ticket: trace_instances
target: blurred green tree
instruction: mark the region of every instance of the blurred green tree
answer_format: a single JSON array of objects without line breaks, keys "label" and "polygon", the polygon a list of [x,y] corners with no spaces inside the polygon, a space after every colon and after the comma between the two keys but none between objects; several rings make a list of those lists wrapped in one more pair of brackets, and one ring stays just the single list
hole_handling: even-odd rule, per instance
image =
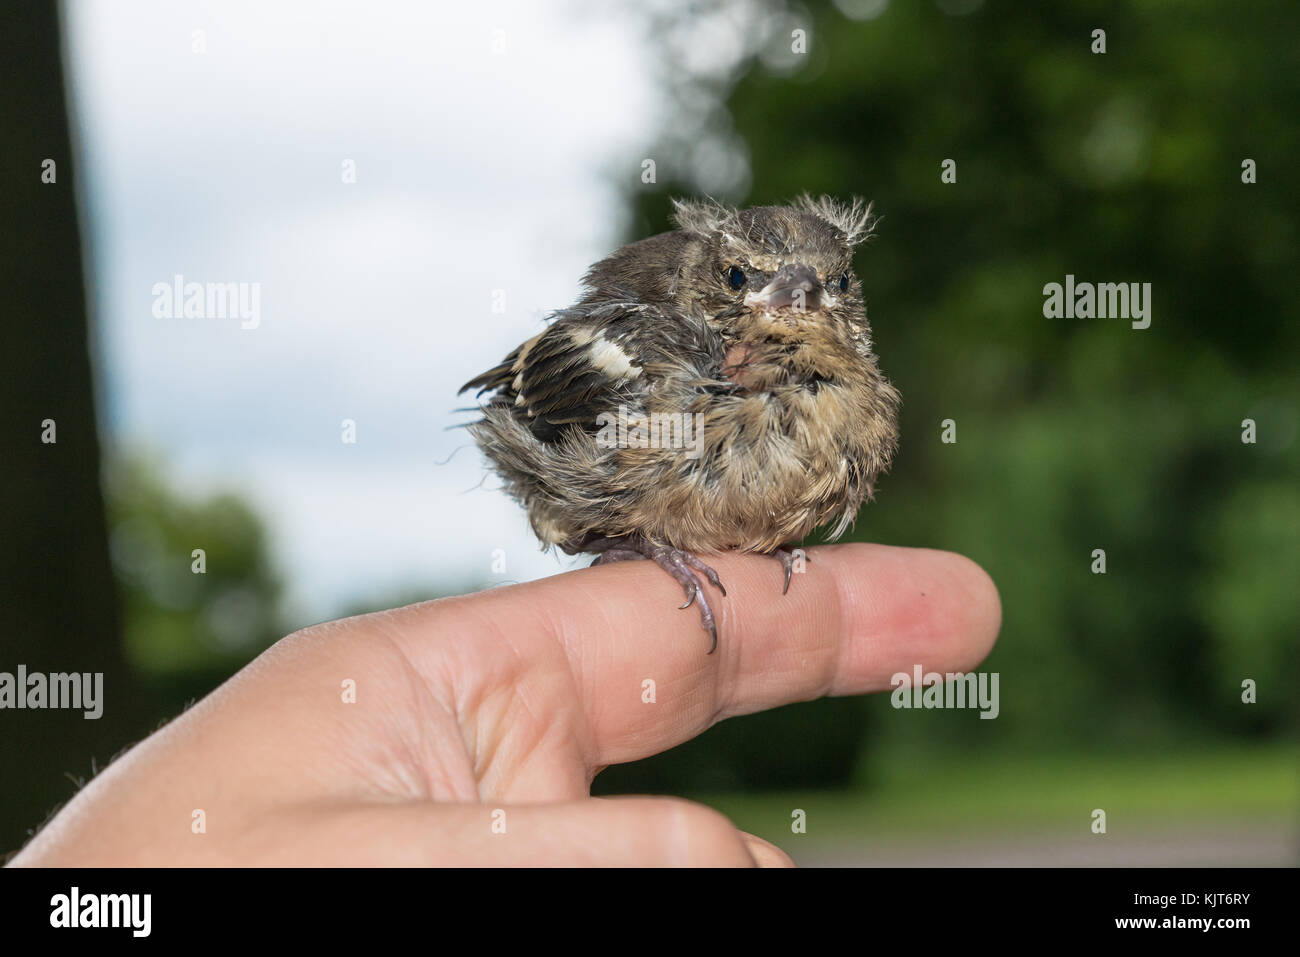
[{"label": "blurred green tree", "polygon": [[[1207,738],[1274,737],[1296,727],[1292,691],[1300,682],[1300,542],[1297,260],[1300,183],[1292,173],[1300,147],[1300,6],[1290,2],[1148,4],[1078,2],[1040,5],[852,0],[802,5],[755,1],[654,9],[649,25],[674,89],[673,125],[643,155],[657,158],[658,184],[640,182],[640,158],[629,157],[618,181],[629,197],[635,237],[669,228],[669,197],[706,192],[743,204],[782,202],[804,191],[871,197],[883,219],[878,236],[857,258],[883,367],[903,392],[902,452],[852,537],[957,550],[979,560],[1001,587],[1005,622],[999,645],[984,668],[1002,673],[1003,707],[996,722],[966,713],[896,713],[881,699],[866,705],[881,747],[907,755],[950,746],[1115,749]],[[1119,319],[1046,319],[1043,286],[1069,275],[1093,282],[1151,282],[1152,324],[1142,331]],[[818,748],[832,702],[790,711],[808,745]],[[679,774],[670,755],[640,776]],[[1240,701],[1245,679],[1259,682],[1258,704]],[[1092,30],[1107,30],[1107,53],[1092,53]],[[945,419],[956,422],[957,443],[939,440]],[[1106,574],[1092,573],[1094,549],[1106,551]],[[727,764],[722,744],[696,762]],[[1256,422],[1257,442],[1242,442],[1245,419]],[[1242,181],[1246,159],[1254,160],[1259,182]],[[795,30],[805,31],[806,54],[791,49]],[[955,183],[941,179],[945,161],[954,160]]]},{"label": "blurred green tree", "polygon": [[139,671],[155,679],[197,674],[227,675],[282,636],[277,606],[282,585],[271,565],[264,525],[251,507],[231,492],[188,497],[164,479],[161,464],[138,453],[112,460],[105,471],[112,563],[119,582],[124,610],[126,647],[129,660]]}]

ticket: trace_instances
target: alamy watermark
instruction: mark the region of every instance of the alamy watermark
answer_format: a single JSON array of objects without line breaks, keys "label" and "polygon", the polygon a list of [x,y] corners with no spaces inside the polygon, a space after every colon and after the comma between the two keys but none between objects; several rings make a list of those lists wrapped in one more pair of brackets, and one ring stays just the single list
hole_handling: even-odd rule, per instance
[{"label": "alamy watermark", "polygon": [[260,324],[260,282],[186,282],[182,274],[176,274],[171,283],[159,282],[152,286],[153,303],[152,314],[159,318],[239,319],[241,329],[256,329]]},{"label": "alamy watermark", "polygon": [[1067,274],[1064,284],[1051,282],[1043,286],[1043,316],[1049,318],[1118,318],[1131,320],[1132,329],[1147,329],[1151,323],[1151,283],[1076,282],[1073,274]]},{"label": "alamy watermark", "polygon": [[151,911],[152,895],[148,893],[97,894],[81,892],[79,886],[72,886],[68,894],[56,894],[51,897],[50,926],[56,928],[130,928],[134,937],[148,937],[151,932]]},{"label": "alamy watermark", "polygon": [[84,718],[90,720],[101,718],[103,708],[103,673],[28,673],[26,665],[19,665],[16,673],[0,672],[0,709],[82,709]]},{"label": "alamy watermark", "polygon": [[1000,712],[999,687],[1000,673],[951,673],[923,672],[921,664],[916,664],[911,674],[900,672],[893,675],[889,684],[894,690],[891,695],[891,703],[895,709],[979,709],[981,719],[996,719]]},{"label": "alamy watermark", "polygon": [[596,421],[599,431],[596,436],[596,444],[602,448],[631,448],[682,449],[687,458],[696,459],[702,454],[703,413],[676,413],[654,412],[647,414],[630,414],[626,406],[620,404],[617,415],[611,412],[600,413]]}]

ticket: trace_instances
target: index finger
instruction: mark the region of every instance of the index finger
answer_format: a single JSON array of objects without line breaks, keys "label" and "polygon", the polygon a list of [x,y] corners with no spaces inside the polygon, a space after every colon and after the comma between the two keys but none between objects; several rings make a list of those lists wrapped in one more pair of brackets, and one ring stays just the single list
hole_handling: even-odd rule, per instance
[{"label": "index finger", "polygon": [[[590,730],[593,766],[623,763],[661,752],[695,736],[726,717],[829,695],[857,694],[889,688],[891,676],[920,664],[924,671],[954,672],[972,669],[991,649],[1001,622],[1000,602],[993,582],[975,562],[950,552],[861,544],[810,548],[806,574],[797,575],[784,596],[780,563],[766,556],[730,554],[706,556],[727,587],[727,597],[713,600],[721,637],[717,652],[707,656],[708,640],[694,607],[680,611],[681,587],[651,561],[626,562],[574,571],[543,580],[452,600],[457,605],[474,602],[478,622],[511,623],[513,652],[520,655],[521,634],[538,635],[555,657],[551,663],[569,670]],[[530,645],[524,656],[539,655],[529,666],[546,668],[547,648]]]}]

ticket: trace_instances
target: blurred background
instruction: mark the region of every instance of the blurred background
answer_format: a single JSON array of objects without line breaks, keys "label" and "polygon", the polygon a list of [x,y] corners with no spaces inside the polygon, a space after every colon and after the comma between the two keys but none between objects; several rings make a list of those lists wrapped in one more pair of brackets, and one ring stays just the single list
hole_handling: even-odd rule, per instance
[{"label": "blurred background", "polygon": [[[805,190],[874,199],[883,222],[857,261],[883,367],[904,394],[901,453],[851,537],[961,551],[983,564],[1001,588],[1005,626],[985,670],[1000,673],[1001,712],[893,710],[887,696],[814,702],[727,722],[667,755],[602,773],[597,791],[688,793],[810,864],[1296,864],[1299,858],[1300,407],[1296,157],[1300,155],[1300,9],[1293,1],[1021,4],[956,0],[497,3],[69,2],[11,5],[0,16],[7,94],[0,106],[1,310],[10,342],[1,357],[0,671],[104,671],[106,705],[98,722],[67,712],[0,711],[0,854],[16,847],[95,770],[290,631],[329,618],[554,574],[578,562],[542,552],[462,431],[456,390],[574,299],[584,268],[620,244],[667,228],[670,196],[707,194],[742,205],[784,201]],[[1151,328],[1134,331],[1124,319],[1045,319],[1043,286],[1078,281],[1151,283]],[[182,281],[257,284],[256,318],[160,318],[153,288]],[[1090,832],[1095,808],[1107,811],[1107,834]],[[790,833],[795,810],[807,812],[807,833]]]}]

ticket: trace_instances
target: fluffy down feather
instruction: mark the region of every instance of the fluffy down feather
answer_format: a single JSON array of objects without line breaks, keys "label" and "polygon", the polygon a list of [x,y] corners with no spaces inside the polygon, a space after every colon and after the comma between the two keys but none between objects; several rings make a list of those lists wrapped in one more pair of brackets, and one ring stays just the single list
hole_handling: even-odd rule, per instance
[{"label": "fluffy down feather", "polygon": [[[540,540],[576,552],[594,538],[632,536],[694,553],[730,549],[769,552],[827,523],[836,537],[848,527],[896,449],[898,394],[878,368],[859,283],[852,275],[852,253],[874,227],[869,204],[802,197],[790,206],[735,210],[712,201],[676,203],[677,230],[631,244],[591,268],[579,303],[556,314],[549,327],[464,386],[490,396],[470,431],[527,513]],[[643,416],[676,429],[643,444],[635,429],[613,444],[608,439],[620,413],[630,425]],[[765,306],[765,292],[801,281],[812,303],[803,310]],[[736,289],[736,269],[745,279]]]}]

